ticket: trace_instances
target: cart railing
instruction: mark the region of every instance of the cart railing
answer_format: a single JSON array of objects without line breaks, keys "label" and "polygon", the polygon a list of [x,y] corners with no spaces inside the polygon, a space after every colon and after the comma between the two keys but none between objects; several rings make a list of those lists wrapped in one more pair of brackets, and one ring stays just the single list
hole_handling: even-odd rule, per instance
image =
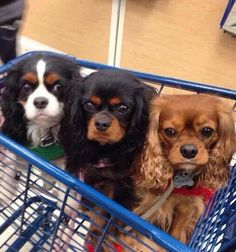
[{"label": "cart railing", "polygon": [[[126,251],[134,250],[116,235],[117,230],[125,236],[131,236],[139,244],[146,246],[147,251],[156,251],[149,245],[144,243],[137,237],[133,237],[126,227],[133,229],[169,251],[215,251],[222,250],[226,251],[235,244],[236,225],[236,165],[232,164],[232,174],[227,187],[219,191],[212,200],[197,225],[191,241],[189,245],[184,245],[156,227],[147,222],[82,182],[77,178],[35,155],[28,149],[22,146],[0,133],[0,144],[8,151],[0,153],[0,170],[4,174],[4,168],[21,170],[18,180],[20,185],[17,189],[18,195],[14,198],[9,198],[6,206],[0,212],[0,237],[6,237],[0,246],[0,250],[9,251],[19,251],[25,247],[29,251],[50,251],[55,248],[56,243],[57,250],[80,251],[86,250],[91,251],[107,248],[111,251],[116,251],[122,248]],[[167,87],[201,93],[206,93],[219,96],[232,101],[232,108],[235,109],[236,91],[215,86],[180,80],[129,70],[140,79],[152,84],[156,84],[157,90],[161,93]],[[50,52],[43,52],[47,54],[57,55],[61,57],[69,57],[83,67],[96,70],[101,69],[116,69],[116,68],[102,64],[82,60],[66,55]],[[4,80],[9,69],[20,61],[40,52],[30,52],[15,59],[0,68],[0,85],[4,88]],[[106,224],[99,227],[99,223],[91,223],[88,212],[95,214]],[[51,185],[51,190],[46,190],[41,183],[51,183],[44,174],[46,174],[54,178],[58,183]],[[97,242],[89,249],[86,244],[88,235],[96,237]],[[91,233],[90,226],[96,225],[100,230],[99,234]],[[92,206],[96,206],[104,211],[95,211]],[[10,236],[5,234],[8,229],[13,230]],[[63,197],[59,196],[61,192]]]}]

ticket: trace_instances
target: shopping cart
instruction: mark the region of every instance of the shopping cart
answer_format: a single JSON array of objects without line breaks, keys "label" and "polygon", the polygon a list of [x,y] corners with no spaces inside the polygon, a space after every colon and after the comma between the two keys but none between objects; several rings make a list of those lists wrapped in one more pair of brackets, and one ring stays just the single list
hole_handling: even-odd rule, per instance
[{"label": "shopping cart", "polygon": [[[0,155],[0,172],[4,175],[4,167],[11,169],[17,168],[18,172],[16,178],[17,196],[9,199],[5,207],[0,210],[0,251],[104,251],[135,251],[117,236],[116,232],[123,233],[127,236],[132,236],[138,244],[144,243],[129,230],[133,229],[170,251],[234,251],[236,242],[236,166],[232,159],[231,177],[227,187],[219,191],[210,202],[198,223],[189,245],[184,245],[170,236],[88,186],[75,177],[35,155],[28,149],[22,146],[0,133],[0,143],[5,149]],[[155,85],[159,93],[167,92],[171,89],[181,92],[207,93],[227,99],[235,110],[236,91],[222,88],[153,75],[136,71],[132,71],[138,78]],[[4,88],[4,79],[8,70],[14,64],[38,52],[30,52],[13,60],[0,68],[0,87]],[[60,57],[69,57],[85,68],[96,70],[113,67],[77,59],[66,55],[60,55]],[[100,226],[96,221],[92,224],[88,212],[92,212],[104,220],[105,225]],[[52,189],[48,190],[44,189],[43,183],[52,183],[44,173],[53,177],[59,183],[51,184]],[[97,241],[94,245],[87,242],[88,232]],[[110,214],[101,216],[101,212],[93,209],[90,203]],[[91,233],[90,224],[96,225],[101,232],[97,233]],[[147,244],[145,251],[156,251]],[[44,52],[48,54],[56,54],[51,52]],[[0,188],[1,194],[4,188]],[[60,192],[63,196],[59,197]]]}]

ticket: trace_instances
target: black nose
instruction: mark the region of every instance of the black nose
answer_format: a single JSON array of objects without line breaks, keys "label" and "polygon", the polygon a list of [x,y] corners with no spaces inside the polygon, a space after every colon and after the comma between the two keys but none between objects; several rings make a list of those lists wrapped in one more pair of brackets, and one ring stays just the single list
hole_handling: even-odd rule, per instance
[{"label": "black nose", "polygon": [[193,158],[197,155],[198,151],[197,147],[195,145],[191,144],[185,144],[187,145],[183,145],[180,147],[180,151],[183,157],[188,159],[192,159]]},{"label": "black nose", "polygon": [[36,108],[41,109],[45,108],[46,107],[48,103],[48,99],[44,97],[38,97],[34,99],[33,104],[34,104]]},{"label": "black nose", "polygon": [[102,131],[106,131],[111,125],[111,118],[109,117],[100,117],[102,118],[97,118],[95,121],[95,126],[97,130]]}]

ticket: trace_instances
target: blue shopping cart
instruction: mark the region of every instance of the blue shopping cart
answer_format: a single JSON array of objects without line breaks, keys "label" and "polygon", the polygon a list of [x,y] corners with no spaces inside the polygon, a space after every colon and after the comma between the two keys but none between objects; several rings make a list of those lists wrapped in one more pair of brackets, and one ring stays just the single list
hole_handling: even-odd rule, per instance
[{"label": "blue shopping cart", "polygon": [[[0,210],[0,251],[100,251],[105,247],[109,251],[135,251],[127,244],[118,238],[114,230],[118,230],[128,236],[132,236],[138,244],[144,243],[127,230],[133,229],[145,236],[149,239],[170,251],[180,252],[185,251],[235,251],[236,247],[236,165],[232,159],[231,176],[227,187],[217,192],[208,205],[203,215],[199,221],[189,244],[185,245],[176,240],[165,233],[93,189],[76,178],[57,167],[35,155],[29,150],[0,133],[0,144],[6,151],[0,152],[0,173],[4,174],[4,167],[11,169],[17,167],[21,174],[16,178],[17,190],[17,196],[9,199],[5,207]],[[229,100],[235,112],[236,91],[222,88],[164,77],[135,71],[131,71],[139,78],[151,84],[155,84],[159,93],[163,93],[168,89],[175,89],[181,92],[210,93]],[[102,232],[98,234],[89,234],[96,238],[97,243],[90,248],[86,242],[86,238],[90,230],[91,220],[86,213],[86,209],[100,215],[100,213],[90,208],[90,204],[81,201],[81,197],[109,213],[109,217],[101,216],[107,225],[99,227],[97,223],[92,223],[100,228]],[[15,59],[0,68],[0,88],[4,89],[4,78],[12,65],[38,52],[30,52]],[[94,70],[114,67],[77,59],[66,55],[59,55],[63,57],[69,57],[85,68]],[[47,190],[42,186],[44,182],[51,183],[45,173],[54,178],[58,183],[52,185],[51,189]],[[145,251],[156,251],[147,244]],[[83,211],[78,207],[72,209],[76,204],[79,206],[83,205]],[[14,159],[9,153],[14,153]],[[60,192],[64,197],[58,197]],[[50,54],[56,54],[51,52],[44,52]]]}]

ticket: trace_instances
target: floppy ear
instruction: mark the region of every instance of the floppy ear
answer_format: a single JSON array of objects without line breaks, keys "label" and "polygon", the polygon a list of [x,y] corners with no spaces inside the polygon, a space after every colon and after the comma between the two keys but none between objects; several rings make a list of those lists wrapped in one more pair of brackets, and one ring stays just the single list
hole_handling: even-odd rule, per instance
[{"label": "floppy ear", "polygon": [[1,103],[1,107],[3,115],[5,119],[5,120],[2,127],[3,134],[4,133],[15,140],[16,141],[22,144],[25,144],[27,139],[26,134],[26,121],[24,118],[24,109],[21,104],[20,105],[17,101],[18,89],[18,82],[19,74],[17,70],[16,69],[11,71],[10,71],[6,79],[5,85],[5,89],[2,96]]},{"label": "floppy ear", "polygon": [[219,149],[221,156],[226,163],[229,163],[232,157],[232,156],[236,150],[236,140],[235,125],[232,112],[230,111],[221,111],[218,113],[219,121],[219,130],[220,138],[218,142],[217,147]]},{"label": "floppy ear", "polygon": [[158,134],[159,128],[159,120],[161,111],[154,103],[151,107],[150,116],[150,123],[147,135],[147,139],[145,144],[144,151],[141,158],[141,162],[140,179],[140,183],[148,189],[164,189],[168,186],[169,180],[173,175],[173,170],[170,164],[166,160],[162,152],[162,148],[160,143]]},{"label": "floppy ear", "polygon": [[[66,156],[66,169],[72,172],[74,171],[78,171],[78,167],[73,167],[77,164],[84,152],[86,144],[86,132],[87,128],[85,115],[84,115],[80,99],[80,89],[79,84],[75,83],[71,84],[67,91],[66,95],[67,99],[64,104],[64,116],[62,120],[59,135],[60,142],[64,149]],[[78,149],[80,150],[78,155]]]},{"label": "floppy ear", "polygon": [[137,123],[139,126],[144,119],[147,123],[149,119],[149,108],[150,102],[154,97],[157,94],[154,88],[143,83],[140,83],[143,85],[135,90],[136,108],[134,114],[132,118],[132,124],[136,127]]},{"label": "floppy ear", "polygon": [[129,141],[128,139],[128,144],[126,145],[126,149],[127,151],[131,151],[134,149],[138,149],[138,148],[143,146],[143,142],[145,141],[149,120],[149,108],[150,102],[156,94],[156,92],[154,88],[143,83],[138,80],[135,80],[139,83],[137,83],[137,87],[134,93],[135,101],[135,110],[133,113],[130,126],[127,134]]},{"label": "floppy ear", "polygon": [[203,183],[210,188],[215,190],[219,189],[224,186],[225,186],[228,180],[230,169],[230,162],[233,155],[236,150],[236,141],[235,126],[232,113],[230,110],[225,109],[225,105],[221,104],[220,108],[218,110],[218,120],[219,124],[218,129],[219,139],[216,145],[210,154],[208,165],[206,171],[203,175]]}]

